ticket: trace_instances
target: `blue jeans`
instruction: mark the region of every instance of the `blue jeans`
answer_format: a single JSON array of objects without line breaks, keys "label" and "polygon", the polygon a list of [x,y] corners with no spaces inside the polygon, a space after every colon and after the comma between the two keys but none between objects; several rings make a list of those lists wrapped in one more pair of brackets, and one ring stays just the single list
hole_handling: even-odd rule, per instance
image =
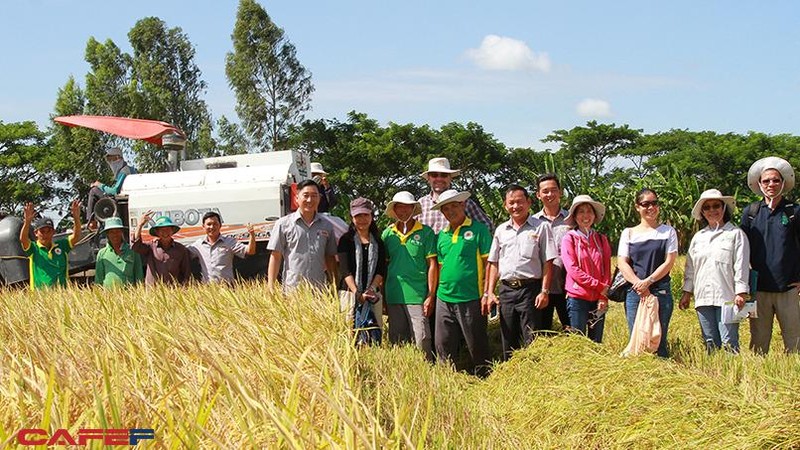
[{"label": "blue jeans", "polygon": [[597,302],[588,301],[571,297],[567,297],[567,310],[571,329],[576,332],[586,335],[593,341],[597,343],[601,343],[604,329],[605,315],[601,316],[591,327],[588,327],[590,312],[597,310]]},{"label": "blue jeans", "polygon": [[734,353],[739,353],[739,323],[728,324],[722,323],[722,308],[714,306],[701,306],[696,308],[702,335],[707,347],[709,353],[716,349],[723,348]]},{"label": "blue jeans", "polygon": [[[659,318],[661,329],[661,340],[656,354],[661,357],[668,357],[667,344],[667,335],[669,323],[673,312],[673,299],[669,279],[663,279],[650,287],[650,292],[658,298],[659,310]],[[629,334],[632,331],[641,298],[635,290],[630,289],[627,295],[625,303],[625,311],[629,330]]]}]

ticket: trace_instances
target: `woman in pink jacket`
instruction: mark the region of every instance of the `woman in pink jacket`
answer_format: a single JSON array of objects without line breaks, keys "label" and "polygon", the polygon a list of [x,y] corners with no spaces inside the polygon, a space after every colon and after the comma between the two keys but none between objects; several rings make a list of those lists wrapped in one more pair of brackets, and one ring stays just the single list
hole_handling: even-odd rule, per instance
[{"label": "woman in pink jacket", "polygon": [[604,326],[604,315],[608,306],[607,292],[611,281],[610,262],[612,249],[606,236],[596,231],[591,227],[603,219],[605,212],[605,206],[586,195],[579,195],[573,201],[565,222],[573,228],[562,238],[561,255],[566,273],[567,308],[571,330],[587,335],[593,341],[598,343],[602,341]]}]

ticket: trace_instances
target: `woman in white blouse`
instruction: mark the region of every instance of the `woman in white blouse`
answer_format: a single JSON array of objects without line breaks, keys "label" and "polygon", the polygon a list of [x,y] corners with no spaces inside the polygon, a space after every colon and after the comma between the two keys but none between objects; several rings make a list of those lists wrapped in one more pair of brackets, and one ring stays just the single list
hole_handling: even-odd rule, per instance
[{"label": "woman in white blouse", "polygon": [[703,338],[709,351],[723,347],[731,352],[739,353],[739,323],[725,323],[722,319],[722,307],[727,302],[732,302],[740,308],[744,305],[749,287],[749,242],[743,231],[730,222],[735,203],[732,196],[723,196],[717,189],[711,189],[703,192],[692,210],[692,216],[705,226],[694,235],[687,254],[682,296],[679,305],[681,309],[687,309],[693,296]]}]

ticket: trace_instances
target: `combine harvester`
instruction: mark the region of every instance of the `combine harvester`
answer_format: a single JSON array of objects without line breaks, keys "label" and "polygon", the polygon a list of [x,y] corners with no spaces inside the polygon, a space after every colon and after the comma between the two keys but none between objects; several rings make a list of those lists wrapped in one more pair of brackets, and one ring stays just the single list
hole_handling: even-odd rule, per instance
[{"label": "combine harvester", "polygon": [[[257,254],[244,259],[235,258],[235,270],[243,278],[265,276],[268,259],[266,247],[274,223],[278,218],[295,210],[295,187],[298,182],[310,177],[310,159],[304,153],[292,150],[188,160],[181,160],[185,153],[185,134],[175,126],[160,121],[100,116],[66,116],[54,118],[55,122],[68,126],[89,128],[127,138],[141,140],[160,146],[168,151],[169,172],[130,175],[126,177],[119,195],[98,200],[94,209],[96,217],[101,221],[113,216],[121,217],[129,226],[131,240],[139,217],[148,210],[155,211],[154,217],[167,215],[182,229],[173,238],[187,246],[204,235],[201,220],[204,212],[217,211],[223,219],[222,233],[247,242],[246,224],[253,223],[257,233]],[[0,283],[7,285],[26,283],[29,279],[28,260],[23,255],[18,238],[22,223],[18,217],[9,216],[0,220]],[[93,269],[97,252],[106,244],[100,233],[90,233],[69,253],[70,274],[80,273]],[[347,229],[346,223],[335,216],[326,216],[333,222],[339,235]],[[146,241],[152,238],[146,231],[142,236]]]}]

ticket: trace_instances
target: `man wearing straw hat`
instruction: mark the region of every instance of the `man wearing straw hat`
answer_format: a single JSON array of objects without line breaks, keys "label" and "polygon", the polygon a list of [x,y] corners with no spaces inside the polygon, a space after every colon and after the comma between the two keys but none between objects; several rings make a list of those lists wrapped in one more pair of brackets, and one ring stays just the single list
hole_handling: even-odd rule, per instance
[{"label": "man wearing straw hat", "polygon": [[433,313],[438,277],[438,270],[436,244],[436,236],[431,228],[414,219],[421,211],[421,207],[410,192],[402,191],[395,194],[386,207],[386,215],[395,221],[381,233],[388,255],[388,270],[385,284],[389,326],[389,338],[392,343],[414,342],[424,353],[427,359],[432,361],[434,357],[432,349],[432,333],[429,320]]},{"label": "man wearing straw hat", "polygon": [[329,212],[331,208],[335,206],[337,202],[336,194],[333,187],[328,180],[328,174],[324,169],[321,163],[317,162],[313,162],[310,164],[312,179],[319,185],[320,191],[320,202],[318,208],[318,212],[325,213]]},{"label": "man wearing straw hat", "polygon": [[[439,211],[433,208],[441,194],[445,191],[451,189],[452,180],[461,172],[457,169],[451,169],[448,158],[437,157],[430,160],[428,164],[428,169],[420,175],[426,179],[431,188],[431,192],[419,200],[422,210],[422,212],[418,219],[422,223],[431,227],[435,233],[439,233],[448,223],[444,215]],[[465,211],[467,216],[474,220],[484,223],[490,231],[493,229],[492,221],[476,202],[472,199],[468,199],[465,203]]]},{"label": "man wearing straw hat", "polygon": [[[485,314],[492,304],[499,304],[501,334],[504,360],[510,358],[512,351],[533,342],[534,332],[541,329],[544,312],[549,300],[549,290],[553,261],[557,255],[557,249],[552,237],[551,225],[545,220],[536,218],[530,214],[532,201],[527,191],[519,185],[510,185],[506,190],[504,206],[510,216],[509,220],[499,225],[495,231],[488,259],[489,265],[487,279]],[[500,280],[499,300],[494,294],[494,289],[498,279]]]},{"label": "man wearing straw hat", "polygon": [[102,232],[106,235],[107,245],[98,252],[95,267],[95,283],[107,288],[142,282],[144,277],[141,259],[137,253],[132,250],[128,244],[124,242],[124,235],[123,230],[127,229],[119,217],[111,217],[105,220]]},{"label": "man wearing straw hat", "polygon": [[474,373],[479,376],[488,375],[489,353],[487,330],[487,318],[483,302],[487,301],[483,295],[486,264],[491,244],[491,233],[485,225],[468,217],[465,212],[465,204],[471,193],[447,190],[440,195],[434,209],[442,212],[448,221],[448,225],[438,234],[437,243],[438,260],[440,268],[435,317],[435,332],[434,339],[436,352],[440,360],[452,363],[457,355],[462,337],[471,356]]},{"label": "man wearing straw hat", "polygon": [[795,186],[795,172],[788,162],[778,157],[766,157],[755,162],[748,171],[748,185],[752,191],[764,199],[745,207],[741,225],[750,242],[750,265],[757,273],[757,318],[750,318],[751,350],[761,354],[768,353],[772,334],[773,316],[777,316],[786,352],[793,353],[800,351],[800,305],[798,294],[800,282],[800,207],[783,196]]},{"label": "man wearing straw hat", "polygon": [[33,204],[29,202],[25,204],[23,212],[23,224],[21,228],[19,238],[22,249],[29,259],[30,281],[30,286],[32,290],[55,286],[66,287],[68,274],[68,260],[67,255],[81,239],[80,202],[76,200],[71,203],[71,211],[74,223],[72,235],[66,239],[53,239],[55,229],[52,219],[45,217],[38,218],[33,225],[36,241],[32,243],[30,239],[30,230],[35,212]]},{"label": "man wearing straw hat", "polygon": [[145,285],[152,285],[158,282],[169,284],[186,284],[191,277],[190,259],[191,255],[188,249],[182,244],[172,238],[181,228],[174,224],[168,216],[159,216],[149,230],[149,234],[154,237],[149,243],[145,244],[142,240],[142,230],[145,225],[150,222],[153,211],[147,211],[139,219],[135,233],[132,248],[144,258],[144,264],[146,268]]}]

